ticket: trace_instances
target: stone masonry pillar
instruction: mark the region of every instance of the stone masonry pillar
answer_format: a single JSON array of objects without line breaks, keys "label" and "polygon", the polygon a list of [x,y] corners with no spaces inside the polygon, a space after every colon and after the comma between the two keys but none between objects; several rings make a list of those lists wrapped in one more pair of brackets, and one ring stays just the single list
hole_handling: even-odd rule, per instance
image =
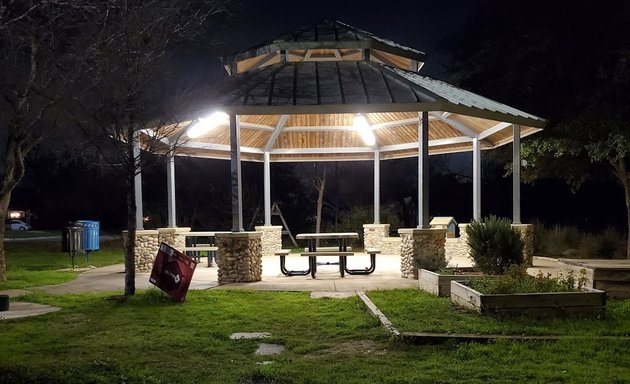
[{"label": "stone masonry pillar", "polygon": [[428,229],[399,229],[398,232],[401,237],[401,277],[408,278],[418,279],[418,270],[414,263],[414,259],[420,259],[424,258],[433,259],[445,259],[445,251],[446,229],[437,229],[432,228]]},{"label": "stone masonry pillar", "polygon": [[264,226],[255,226],[256,232],[261,232],[262,254],[264,256],[273,256],[275,252],[279,251],[282,247],[282,226],[262,225]]},{"label": "stone masonry pillar", "polygon": [[523,251],[523,255],[525,263],[529,266],[533,266],[533,259],[534,237],[534,225],[530,224],[512,224],[512,228],[517,230],[520,234],[524,244]]},{"label": "stone masonry pillar", "polygon": [[218,279],[219,284],[260,281],[262,278],[262,234],[258,232],[234,232],[230,233],[216,233],[216,242],[218,249],[217,255]]},{"label": "stone masonry pillar", "polygon": [[369,247],[381,249],[382,251],[383,239],[389,237],[389,232],[390,224],[363,224],[364,232],[364,247]]},{"label": "stone masonry pillar", "polygon": [[[135,243],[135,261],[134,263],[136,272],[151,272],[156,255],[159,247],[158,234],[158,230],[136,230]],[[122,234],[123,241],[125,245],[128,240],[128,231],[124,230]]]},{"label": "stone masonry pillar", "polygon": [[158,228],[159,236],[159,242],[162,243],[163,242],[180,251],[186,245],[184,233],[192,231],[190,227],[176,227],[172,228]]}]

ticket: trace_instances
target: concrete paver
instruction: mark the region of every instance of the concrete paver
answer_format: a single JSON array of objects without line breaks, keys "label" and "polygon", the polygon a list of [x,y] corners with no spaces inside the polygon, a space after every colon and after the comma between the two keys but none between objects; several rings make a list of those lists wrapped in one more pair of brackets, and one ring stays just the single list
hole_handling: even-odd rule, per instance
[{"label": "concrete paver", "polygon": [[273,344],[261,343],[255,353],[257,355],[272,355],[279,354],[283,352],[284,352],[285,348],[283,345],[277,344]]},{"label": "concrete paver", "polygon": [[4,311],[0,312],[0,320],[14,319],[32,316],[36,316],[61,310],[61,308],[57,307],[40,304],[31,303],[23,302],[10,302],[8,311]]}]

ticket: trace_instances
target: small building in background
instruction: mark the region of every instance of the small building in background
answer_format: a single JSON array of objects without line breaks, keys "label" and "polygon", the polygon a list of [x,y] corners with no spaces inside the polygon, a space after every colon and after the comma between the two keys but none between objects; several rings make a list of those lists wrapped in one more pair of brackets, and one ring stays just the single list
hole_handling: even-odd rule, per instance
[{"label": "small building in background", "polygon": [[454,218],[455,217],[435,217],[431,220],[430,225],[431,228],[443,229],[447,229],[447,238],[453,238],[458,237],[458,224]]},{"label": "small building in background", "polygon": [[36,218],[36,215],[31,212],[27,210],[19,210],[9,209],[7,213],[7,220],[21,220],[27,223],[31,224],[32,220]]}]

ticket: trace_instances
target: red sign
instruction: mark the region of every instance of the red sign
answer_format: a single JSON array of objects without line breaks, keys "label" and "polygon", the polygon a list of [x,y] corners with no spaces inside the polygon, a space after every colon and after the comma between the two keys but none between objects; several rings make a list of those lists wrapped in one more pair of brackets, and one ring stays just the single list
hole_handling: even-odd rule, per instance
[{"label": "red sign", "polygon": [[187,293],[197,262],[188,256],[165,243],[161,243],[155,259],[153,267],[149,281],[169,295],[175,301],[182,302],[185,300]]}]

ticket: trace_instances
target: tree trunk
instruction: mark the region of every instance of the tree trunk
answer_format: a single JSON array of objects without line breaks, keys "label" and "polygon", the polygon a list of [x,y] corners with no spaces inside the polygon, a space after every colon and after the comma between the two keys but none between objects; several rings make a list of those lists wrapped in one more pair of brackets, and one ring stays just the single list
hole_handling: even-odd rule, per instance
[{"label": "tree trunk", "polygon": [[135,249],[136,227],[135,217],[137,208],[135,201],[135,185],[134,181],[137,170],[136,168],[134,152],[134,128],[130,125],[126,130],[127,141],[125,143],[128,159],[126,166],[127,170],[125,176],[127,187],[127,220],[128,240],[125,246],[125,286],[124,295],[135,295]]},{"label": "tree trunk", "polygon": [[7,213],[11,195],[11,192],[0,197],[0,260],[0,282],[7,280],[6,271],[6,263],[4,243],[5,237],[5,230],[6,226],[4,224],[6,221]]},{"label": "tree trunk", "polygon": [[[326,168],[324,168],[323,174],[319,179],[317,185],[318,193],[317,204],[316,221],[316,225],[315,232],[320,234],[321,228],[322,215],[323,207],[323,200],[326,184]],[[316,246],[319,246],[319,238],[316,241]]]},{"label": "tree trunk", "polygon": [[627,223],[627,235],[626,258],[630,260],[630,171],[626,165],[625,159],[622,158],[612,163],[614,170],[615,175],[617,176],[621,183],[624,189],[625,201],[626,205]]},{"label": "tree trunk", "polygon": [[4,167],[2,180],[0,180],[0,225],[2,228],[0,230],[0,281],[6,281],[6,256],[4,247],[5,225],[7,214],[12,192],[22,178],[25,170],[24,160],[29,151],[37,142],[37,138],[31,134],[24,133],[21,127],[21,121],[18,116],[10,123],[5,152],[6,157]]}]

